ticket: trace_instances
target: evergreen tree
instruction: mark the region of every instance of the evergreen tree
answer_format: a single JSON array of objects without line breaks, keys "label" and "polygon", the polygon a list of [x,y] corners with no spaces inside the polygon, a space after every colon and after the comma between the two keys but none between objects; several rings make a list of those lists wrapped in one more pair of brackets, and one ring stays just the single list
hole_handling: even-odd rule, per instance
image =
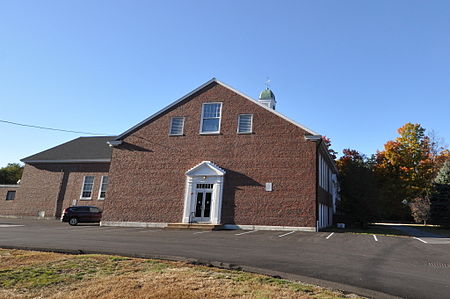
[{"label": "evergreen tree", "polygon": [[431,199],[431,219],[432,223],[450,226],[450,161],[446,161],[440,169],[434,181],[432,194]]},{"label": "evergreen tree", "polygon": [[439,184],[443,184],[450,185],[450,161],[446,161],[440,169],[435,179],[434,178],[434,183]]}]

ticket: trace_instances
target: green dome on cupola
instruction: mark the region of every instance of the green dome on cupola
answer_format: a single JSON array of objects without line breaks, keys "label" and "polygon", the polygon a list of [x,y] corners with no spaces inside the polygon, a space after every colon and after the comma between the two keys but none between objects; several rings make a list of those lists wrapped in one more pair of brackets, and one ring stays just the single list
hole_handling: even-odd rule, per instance
[{"label": "green dome on cupola", "polygon": [[274,94],[268,86],[260,93],[259,97],[258,102],[268,107],[268,108],[275,109],[276,103],[275,96]]},{"label": "green dome on cupola", "polygon": [[260,100],[264,100],[275,99],[275,96],[273,92],[267,87],[267,88],[263,90],[260,94],[259,98]]}]

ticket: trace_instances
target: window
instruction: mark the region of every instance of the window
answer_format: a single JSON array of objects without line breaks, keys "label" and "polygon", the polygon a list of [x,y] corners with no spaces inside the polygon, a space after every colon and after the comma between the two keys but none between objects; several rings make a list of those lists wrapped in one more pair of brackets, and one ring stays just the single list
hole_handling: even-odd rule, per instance
[{"label": "window", "polygon": [[109,181],[109,180],[108,176],[102,176],[101,182],[100,186],[98,199],[104,199],[107,189]]},{"label": "window", "polygon": [[220,131],[220,127],[221,111],[222,103],[204,103],[202,109],[201,128],[200,133],[219,133]]},{"label": "window", "polygon": [[89,207],[89,212],[94,213],[100,213],[101,211],[99,208],[95,207]]},{"label": "window", "polygon": [[91,199],[94,182],[94,176],[86,176],[85,175],[82,189],[82,193],[80,199]]},{"label": "window", "polygon": [[197,184],[196,187],[198,189],[213,189],[213,184]]},{"label": "window", "polygon": [[14,200],[15,198],[16,191],[7,191],[6,200]]},{"label": "window", "polygon": [[170,126],[169,135],[183,135],[184,123],[184,117],[172,117]]},{"label": "window", "polygon": [[251,114],[240,114],[238,118],[238,133],[252,133],[252,123],[253,115]]}]

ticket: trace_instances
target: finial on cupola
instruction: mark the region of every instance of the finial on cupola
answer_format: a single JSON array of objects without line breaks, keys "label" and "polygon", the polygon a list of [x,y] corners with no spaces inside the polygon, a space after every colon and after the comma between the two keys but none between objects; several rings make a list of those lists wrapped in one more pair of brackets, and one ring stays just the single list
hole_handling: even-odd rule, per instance
[{"label": "finial on cupola", "polygon": [[260,93],[259,98],[259,102],[264,105],[270,108],[275,110],[276,102],[274,93],[273,93],[269,87],[270,79],[267,79],[266,84],[266,89],[265,89]]}]

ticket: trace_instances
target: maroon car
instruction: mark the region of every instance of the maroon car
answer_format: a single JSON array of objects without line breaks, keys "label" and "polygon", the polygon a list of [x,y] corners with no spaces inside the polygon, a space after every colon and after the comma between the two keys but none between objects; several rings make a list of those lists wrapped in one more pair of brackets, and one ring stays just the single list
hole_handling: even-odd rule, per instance
[{"label": "maroon car", "polygon": [[71,206],[73,207],[66,208],[63,212],[61,219],[62,222],[67,222],[71,225],[76,225],[79,223],[90,223],[101,222],[102,212],[100,208],[93,206]]}]

